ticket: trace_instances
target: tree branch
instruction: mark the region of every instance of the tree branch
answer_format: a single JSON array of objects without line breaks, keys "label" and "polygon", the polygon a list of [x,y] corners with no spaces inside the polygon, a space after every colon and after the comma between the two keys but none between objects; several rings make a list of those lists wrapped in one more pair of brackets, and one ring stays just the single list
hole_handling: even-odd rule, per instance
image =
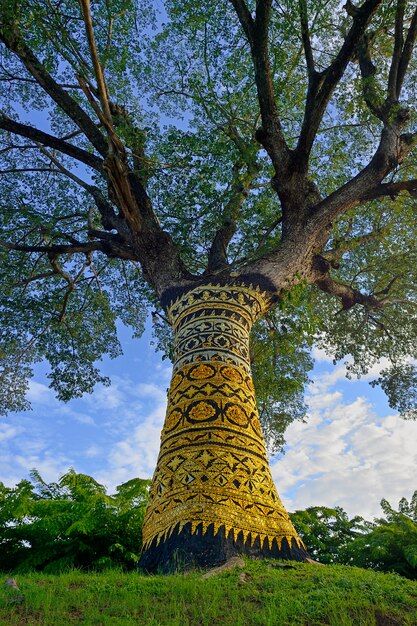
[{"label": "tree branch", "polygon": [[310,228],[329,228],[333,220],[341,213],[361,203],[366,199],[371,199],[373,190],[381,188],[380,182],[392,171],[398,166],[417,143],[417,134],[400,133],[401,128],[406,124],[408,118],[404,110],[399,110],[397,119],[393,121],[391,126],[385,127],[382,132],[380,143],[374,155],[368,165],[364,168],[352,179],[315,206],[312,210],[310,221]]},{"label": "tree branch", "polygon": [[59,173],[56,169],[49,167],[32,167],[30,168],[12,168],[4,170],[0,170],[0,175],[3,175],[13,173],[21,173],[36,172],[55,173]]},{"label": "tree branch", "polygon": [[230,199],[224,208],[222,218],[222,224],[215,234],[208,256],[208,261],[207,268],[205,273],[209,274],[214,273],[226,268],[228,266],[227,257],[227,247],[236,231],[236,220],[240,212],[241,208],[249,193],[251,185],[259,170],[256,162],[248,164],[247,170],[245,174],[241,174],[242,163],[236,163],[233,168],[232,190]]},{"label": "tree branch", "polygon": [[[13,81],[18,81],[38,85],[38,82],[34,79],[21,76],[13,74],[7,70],[1,62],[0,67],[5,76],[0,78],[0,82],[7,82],[9,83]],[[80,89],[80,86],[76,84],[58,83],[59,87],[66,89]]]},{"label": "tree branch", "polygon": [[87,254],[96,251],[100,251],[110,258],[119,258],[129,260],[138,260],[137,256],[133,252],[116,240],[112,240],[108,235],[105,241],[99,241],[81,242],[70,244],[34,245],[28,245],[16,244],[0,239],[0,246],[10,251],[18,251],[28,253],[44,253],[51,257],[66,254],[70,255],[78,253]]},{"label": "tree branch", "polygon": [[417,197],[417,179],[411,179],[407,181],[401,181],[390,183],[382,183],[369,190],[362,196],[362,200],[371,200],[387,196],[394,200],[402,191],[407,191],[411,197]]},{"label": "tree branch", "polygon": [[125,221],[119,218],[116,214],[110,202],[109,203],[98,187],[89,184],[84,181],[65,168],[55,157],[55,156],[40,146],[41,151],[47,156],[58,169],[53,171],[59,171],[71,179],[88,192],[92,196],[99,211],[101,218],[102,225],[107,231],[115,229],[126,237],[126,226]]},{"label": "tree branch", "polygon": [[394,46],[388,81],[388,98],[394,102],[398,100],[399,95],[397,87],[398,87],[398,71],[403,49],[403,28],[404,20],[405,0],[397,0],[395,23]]},{"label": "tree branch", "polygon": [[417,7],[413,14],[411,22],[404,45],[402,50],[401,57],[398,64],[396,88],[396,97],[399,98],[404,80],[411,58],[412,53],[417,37]]},{"label": "tree branch", "polygon": [[14,244],[1,239],[0,240],[0,246],[11,251],[19,251],[31,253],[36,253],[36,252],[54,255],[92,252],[96,250],[102,250],[102,246],[101,242],[82,242],[75,244],[67,245],[63,244],[47,245],[34,245],[32,246],[28,245]]},{"label": "tree branch", "polygon": [[63,269],[59,264],[56,256],[52,254],[49,254],[49,261],[53,269],[56,274],[61,276],[67,282],[68,286],[63,299],[61,311],[58,319],[61,324],[65,319],[65,315],[68,303],[72,293],[75,290],[77,281],[84,271],[88,264],[84,263],[74,280],[67,272],[66,273]]},{"label": "tree branch", "polygon": [[346,6],[349,14],[353,16],[353,23],[339,52],[329,67],[322,72],[316,73],[311,81],[307,96],[305,111],[302,127],[296,151],[302,167],[306,168],[311,149],[325,110],[333,92],[342,77],[349,62],[353,57],[360,41],[372,17],[383,0],[365,0],[361,7],[353,9],[348,2]]},{"label": "tree branch", "polygon": [[46,70],[44,66],[25,43],[20,35],[17,31],[15,24],[11,24],[9,29],[5,29],[0,32],[0,39],[21,61],[29,72],[46,92],[66,113],[70,118],[80,129],[102,156],[106,156],[108,149],[107,142],[95,124],[81,107],[53,78]]},{"label": "tree branch", "polygon": [[338,267],[339,262],[344,254],[372,241],[375,241],[386,233],[387,228],[378,228],[373,231],[347,239],[337,240],[333,249],[322,252],[322,256],[330,263],[332,267]]},{"label": "tree branch", "polygon": [[13,120],[7,116],[2,112],[0,112],[0,128],[43,145],[59,151],[89,166],[102,173],[103,173],[103,161],[98,157],[84,150],[50,134],[28,125]]},{"label": "tree branch", "polygon": [[365,102],[372,114],[382,121],[386,120],[385,101],[383,96],[380,92],[378,85],[375,78],[376,68],[372,61],[370,50],[370,43],[366,33],[362,38],[358,45],[358,57],[361,74],[362,90]]},{"label": "tree branch", "polygon": [[112,118],[110,110],[107,85],[106,85],[103,72],[98,55],[94,34],[90,6],[90,0],[80,0],[81,9],[82,9],[91,58],[93,63],[94,70],[97,81],[98,92],[100,101],[104,115],[103,120],[109,128],[107,129],[113,132]]},{"label": "tree branch", "polygon": [[391,289],[395,283],[400,277],[401,279],[401,275],[395,275],[384,289],[374,293],[375,296],[386,295],[388,295]]},{"label": "tree branch", "polygon": [[254,20],[243,0],[230,0],[235,10],[250,46],[254,69],[262,122],[262,128],[257,131],[256,138],[263,146],[270,157],[275,170],[275,177],[278,183],[287,179],[286,173],[290,157],[290,152],[284,137],[275,98],[273,82],[271,72],[268,44],[268,34],[272,0],[258,0],[256,4],[256,15]]},{"label": "tree branch", "polygon": [[52,171],[61,173],[86,190],[89,190],[89,185],[62,165],[56,157],[42,146],[39,143],[39,148],[42,153],[55,165],[57,169],[52,169]]},{"label": "tree branch", "polygon": [[316,255],[313,260],[313,275],[316,275],[313,281],[320,290],[340,298],[342,302],[342,310],[348,310],[357,304],[362,305],[370,318],[378,325],[382,325],[381,322],[369,314],[371,310],[381,310],[386,306],[394,304],[416,304],[409,300],[395,296],[390,297],[389,293],[401,275],[394,275],[385,288],[379,291],[369,294],[365,294],[350,285],[338,282],[329,275],[330,265],[326,259],[320,255]]},{"label": "tree branch", "polygon": [[320,255],[316,255],[313,260],[313,269],[317,276],[313,281],[319,289],[341,299],[343,310],[348,310],[357,304],[363,305],[367,309],[379,309],[383,307],[383,302],[373,295],[365,294],[354,288],[349,285],[344,284],[337,281],[332,278],[329,273],[330,265],[326,259]]},{"label": "tree branch", "polygon": [[308,74],[311,76],[315,73],[315,67],[311,44],[308,21],[307,4],[306,0],[299,0],[299,10],[300,16],[301,32],[305,56]]},{"label": "tree branch", "polygon": [[13,286],[26,286],[32,282],[39,280],[42,280],[46,278],[51,277],[56,275],[56,270],[51,270],[53,271],[49,271],[34,275],[33,275],[14,284]]},{"label": "tree branch", "polygon": [[234,8],[247,38],[252,48],[253,43],[254,33],[254,21],[252,16],[244,0],[230,0]]}]

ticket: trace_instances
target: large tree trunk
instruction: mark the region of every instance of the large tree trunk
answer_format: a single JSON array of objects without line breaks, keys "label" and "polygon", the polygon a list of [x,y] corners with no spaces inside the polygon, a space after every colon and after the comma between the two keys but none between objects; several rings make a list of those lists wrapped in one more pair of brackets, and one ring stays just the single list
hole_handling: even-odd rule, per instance
[{"label": "large tree trunk", "polygon": [[307,554],[278,496],[270,473],[257,411],[249,361],[249,335],[253,323],[263,315],[271,304],[267,296],[259,287],[240,285],[203,284],[179,296],[166,308],[176,336],[176,358],[169,392],[167,414],[161,437],[161,448],[151,488],[151,498],[144,521],[143,534],[144,545],[140,565],[144,570],[166,572],[197,566],[205,567],[217,564],[236,554],[304,560]]}]

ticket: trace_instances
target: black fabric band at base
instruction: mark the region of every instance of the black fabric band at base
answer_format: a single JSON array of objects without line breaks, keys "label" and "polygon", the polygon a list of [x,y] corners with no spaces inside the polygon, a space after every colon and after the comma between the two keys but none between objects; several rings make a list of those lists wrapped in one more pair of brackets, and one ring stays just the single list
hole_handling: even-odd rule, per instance
[{"label": "black fabric band at base", "polygon": [[220,527],[215,536],[211,525],[203,536],[201,528],[197,528],[192,535],[191,530],[191,524],[186,524],[179,534],[176,528],[166,540],[161,540],[157,546],[155,541],[143,552],[139,562],[139,568],[146,573],[166,574],[198,568],[205,569],[218,566],[234,556],[244,555],[259,559],[266,558],[304,561],[309,555],[303,547],[298,546],[293,538],[291,547],[285,537],[282,541],[280,548],[274,539],[270,548],[266,540],[261,547],[257,538],[251,547],[249,539],[245,542],[240,534],[235,542],[231,534],[226,538],[224,527]]}]

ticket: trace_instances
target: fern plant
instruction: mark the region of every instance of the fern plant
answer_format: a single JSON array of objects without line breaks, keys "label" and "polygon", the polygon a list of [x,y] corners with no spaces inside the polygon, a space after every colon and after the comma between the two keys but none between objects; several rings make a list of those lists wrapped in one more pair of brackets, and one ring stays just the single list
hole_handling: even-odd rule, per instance
[{"label": "fern plant", "polygon": [[139,557],[141,542],[141,531],[144,512],[148,497],[148,481],[136,478],[116,487],[116,494],[108,495],[105,487],[89,476],[70,469],[57,483],[46,483],[36,469],[31,472],[31,481],[23,480],[13,489],[0,483],[0,568],[5,571],[19,571],[40,570],[53,573],[75,567],[85,569],[102,569],[116,566],[128,569],[135,567]]}]

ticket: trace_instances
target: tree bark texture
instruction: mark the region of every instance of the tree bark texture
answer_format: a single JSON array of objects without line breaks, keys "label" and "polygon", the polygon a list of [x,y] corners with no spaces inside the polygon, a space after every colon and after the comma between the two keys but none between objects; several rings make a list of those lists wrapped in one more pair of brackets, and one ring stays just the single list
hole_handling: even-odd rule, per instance
[{"label": "tree bark texture", "polygon": [[270,298],[260,285],[224,284],[201,284],[177,297],[172,292],[167,311],[175,332],[176,357],[168,399],[167,414],[161,437],[161,449],[151,487],[151,497],[143,527],[143,552],[139,566],[150,572],[213,566],[236,554],[304,560],[307,554],[279,498],[270,472],[257,411],[249,358],[249,336],[252,325],[271,307]]}]

